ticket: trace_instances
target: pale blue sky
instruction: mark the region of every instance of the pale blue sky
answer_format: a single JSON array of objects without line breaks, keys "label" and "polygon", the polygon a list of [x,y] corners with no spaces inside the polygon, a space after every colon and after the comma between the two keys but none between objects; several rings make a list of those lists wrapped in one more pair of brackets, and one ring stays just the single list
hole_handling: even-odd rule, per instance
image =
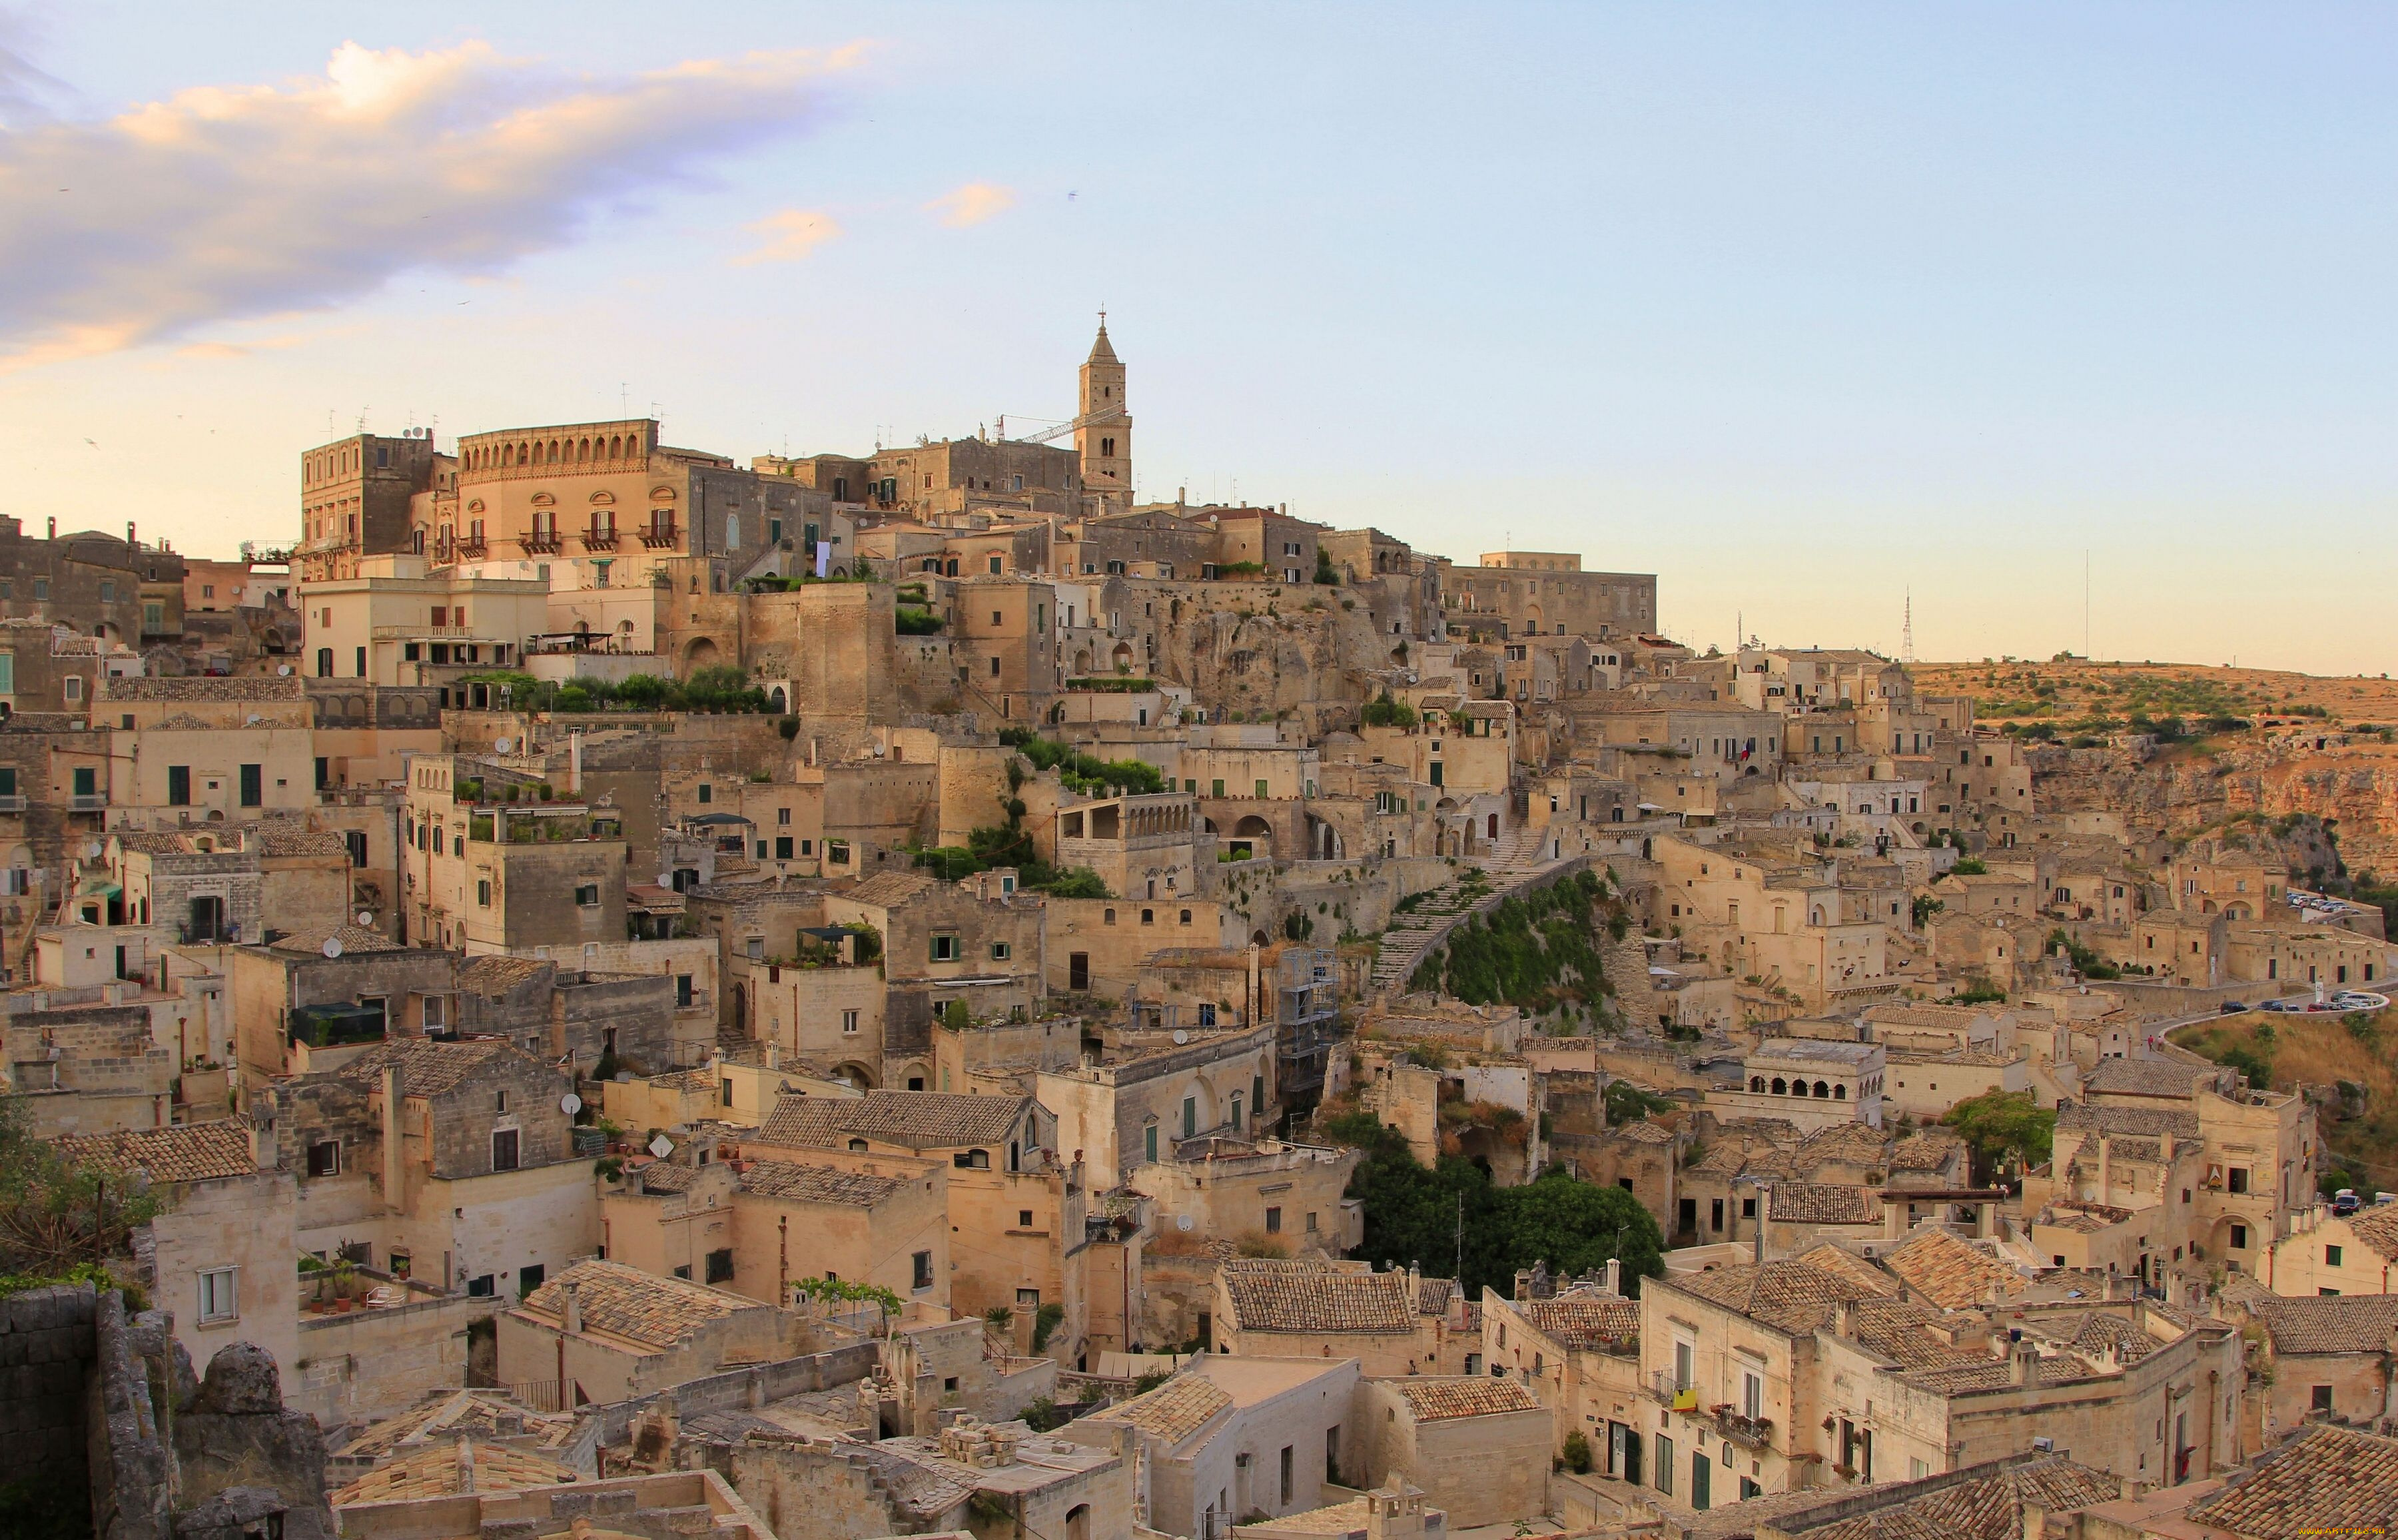
[{"label": "pale blue sky", "polygon": [[[0,511],[156,531],[198,552],[291,530],[296,453],[337,422],[469,429],[659,409],[670,440],[731,453],[865,448],[877,431],[962,435],[1003,413],[1061,418],[1099,304],[1128,367],[1141,492],[1269,500],[1337,525],[1368,522],[1464,561],[1503,539],[1659,574],[1664,628],[1684,641],[1730,642],[1736,613],[1769,641],[1894,647],[1910,584],[1920,655],[2041,655],[2082,644],[2085,548],[2099,655],[2381,672],[2398,643],[2379,603],[2394,574],[2398,14],[2358,7],[1391,7],[129,5],[86,0],[0,21],[0,44],[48,78],[0,83],[0,292],[15,288],[0,394],[17,472]],[[98,121],[198,87],[306,92],[342,45],[446,57],[481,42],[471,91],[438,114],[492,128],[427,181],[424,128],[342,140],[340,169],[306,119],[256,131],[238,98],[209,161],[161,167]],[[658,126],[654,140],[567,129],[519,208],[490,188],[469,214],[451,192],[524,147],[505,138],[512,105],[584,93]],[[825,71],[635,101],[628,79],[680,62],[864,45]],[[839,228],[797,260],[741,263],[787,210]],[[956,227],[927,205],[971,183],[1007,190],[1011,206]],[[174,239],[190,200],[222,177],[222,225]],[[105,187],[121,205],[57,230],[58,211]],[[307,262],[233,262],[228,243]]]}]

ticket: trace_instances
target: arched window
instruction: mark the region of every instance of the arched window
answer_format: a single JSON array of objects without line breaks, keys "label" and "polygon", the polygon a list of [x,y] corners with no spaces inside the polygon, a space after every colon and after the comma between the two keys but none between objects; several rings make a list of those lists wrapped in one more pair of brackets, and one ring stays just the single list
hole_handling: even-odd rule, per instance
[{"label": "arched window", "polygon": [[1772,1082],[1771,1087],[1772,1094],[1780,1095],[1787,1093],[1787,1083],[1782,1077],[1776,1077]]},{"label": "arched window", "polygon": [[727,549],[736,549],[740,544],[740,524],[737,513],[727,513],[723,534]]},{"label": "arched window", "polygon": [[1835,1100],[1846,1100],[1846,1087],[1844,1084],[1835,1084],[1833,1087],[1833,1096]]},{"label": "arched window", "polygon": [[1829,1087],[1826,1082],[1819,1080],[1814,1083],[1813,1095],[1819,1099],[1827,1098],[1829,1094]]},{"label": "arched window", "polygon": [[1750,1087],[1751,1092],[1760,1093],[1764,1092],[1768,1087],[1764,1076],[1759,1075],[1751,1077]]}]

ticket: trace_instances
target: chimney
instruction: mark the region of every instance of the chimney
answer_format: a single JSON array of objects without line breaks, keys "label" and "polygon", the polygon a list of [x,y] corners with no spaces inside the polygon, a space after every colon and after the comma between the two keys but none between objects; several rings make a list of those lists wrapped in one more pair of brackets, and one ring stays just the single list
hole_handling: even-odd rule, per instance
[{"label": "chimney", "polygon": [[565,1331],[569,1335],[580,1334],[583,1330],[583,1318],[579,1297],[579,1284],[573,1281],[566,1281],[561,1284],[565,1301]]},{"label": "chimney", "polygon": [[475,1493],[475,1471],[474,1448],[471,1437],[462,1433],[458,1439],[456,1463],[459,1481],[458,1492],[463,1494]]},{"label": "chimney", "polygon": [[2102,1130],[2098,1136],[2098,1163],[2095,1199],[2101,1203],[2109,1203],[2110,1141],[2107,1133]]},{"label": "chimney", "polygon": [[1621,1296],[1622,1263],[1620,1259],[1610,1258],[1606,1265],[1606,1289],[1610,1295]]},{"label": "chimney", "polygon": [[2036,1376],[2036,1365],[2039,1355],[2036,1346],[2028,1342],[2019,1341],[2014,1344],[2010,1356],[2010,1384],[2016,1386],[2026,1386],[2033,1384]]},{"label": "chimney", "polygon": [[136,547],[137,543],[136,534],[136,523],[128,519],[127,529],[127,543],[129,550]]},{"label": "chimney", "polygon": [[1853,1334],[1853,1317],[1851,1301],[1839,1300],[1834,1305],[1831,1324],[1835,1336],[1841,1338],[1851,1338]]},{"label": "chimney", "polygon": [[579,730],[570,733],[569,740],[568,791],[571,797],[580,798],[583,789],[583,760],[584,734]]},{"label": "chimney", "polygon": [[397,1063],[385,1063],[382,1078],[383,1101],[382,1132],[384,1205],[388,1212],[401,1212],[405,1206],[400,1072]]},{"label": "chimney", "polygon": [[2045,1540],[2047,1525],[2047,1511],[2041,1505],[2027,1502],[2022,1510],[2023,1531],[2023,1540]]},{"label": "chimney", "polygon": [[57,536],[57,520],[55,516],[50,516],[47,520],[47,538],[54,540]]}]

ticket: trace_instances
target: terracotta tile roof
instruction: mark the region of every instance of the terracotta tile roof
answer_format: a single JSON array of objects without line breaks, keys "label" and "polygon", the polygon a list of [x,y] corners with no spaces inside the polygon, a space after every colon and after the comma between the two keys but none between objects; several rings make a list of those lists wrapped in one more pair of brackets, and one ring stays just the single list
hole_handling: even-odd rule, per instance
[{"label": "terracotta tile roof", "polygon": [[2082,1234],[2093,1234],[2122,1223],[2132,1217],[2133,1209],[2091,1203],[2052,1203],[2036,1218],[2036,1223]]},{"label": "terracotta tile roof", "polygon": [[573,1469],[529,1452],[496,1444],[471,1443],[471,1461],[461,1461],[463,1439],[441,1442],[373,1469],[331,1495],[330,1504],[337,1509],[357,1505],[456,1495],[468,1492],[498,1492],[572,1483],[581,1479]]},{"label": "terracotta tile roof", "polygon": [[1220,1274],[1238,1330],[1246,1331],[1334,1334],[1412,1335],[1416,1319],[1406,1274],[1398,1272],[1364,1273],[1286,1265],[1271,1268],[1226,1266]]},{"label": "terracotta tile roof", "polygon": [[397,1452],[402,1445],[467,1432],[480,1439],[497,1436],[503,1416],[516,1419],[536,1448],[548,1449],[560,1447],[573,1436],[574,1418],[530,1410],[503,1390],[485,1388],[440,1392],[422,1407],[370,1425],[336,1452],[347,1457],[375,1457]]},{"label": "terracotta tile roof", "polygon": [[889,909],[900,907],[936,885],[934,879],[910,871],[886,871],[863,880],[851,889],[837,896],[857,904]]},{"label": "terracotta tile roof", "polygon": [[2189,1518],[2248,1540],[2302,1533],[2384,1533],[2398,1521],[2398,1440],[2320,1425],[2265,1455],[2248,1479],[2189,1510]]},{"label": "terracotta tile roof", "polygon": [[511,1058],[532,1060],[501,1038],[472,1038],[456,1041],[393,1038],[372,1046],[330,1073],[346,1079],[379,1083],[384,1066],[397,1063],[401,1073],[401,1091],[404,1096],[438,1096],[454,1088],[493,1060]]},{"label": "terracotta tile roof", "polygon": [[2200,1137],[2199,1118],[2194,1109],[2101,1106],[2085,1103],[2058,1111],[2056,1128],[2059,1133],[2073,1131],[2104,1132],[2113,1136],[2137,1135],[2154,1138],[2169,1133],[2181,1140]]},{"label": "terracotta tile roof", "polygon": [[773,1307],[682,1279],[657,1277],[617,1263],[595,1260],[580,1263],[538,1288],[516,1307],[517,1312],[553,1327],[562,1326],[565,1318],[565,1284],[576,1284],[584,1331],[615,1336],[638,1345],[663,1351],[718,1320],[742,1310]]},{"label": "terracotta tile roof", "polygon": [[2398,1204],[2373,1209],[2349,1221],[2351,1230],[2360,1242],[2389,1260],[2398,1261]]},{"label": "terracotta tile roof", "polygon": [[2224,1072],[2215,1065],[2195,1066],[2166,1060],[2137,1060],[2127,1058],[2103,1059],[2083,1076],[2083,1091],[2090,1095],[2108,1093],[2191,1099],[2203,1084],[2211,1088]]},{"label": "terracotta tile roof", "polygon": [[2126,1317],[2095,1311],[2082,1318],[2068,1343],[2074,1351],[2103,1361],[2110,1352],[2122,1363],[2137,1362],[2165,1345]]},{"label": "terracotta tile roof", "polygon": [[2027,1285],[2018,1274],[1985,1250],[1940,1228],[1927,1226],[1881,1258],[1883,1265],[1932,1303],[1947,1309],[1960,1309],[2010,1298],[2023,1292]]},{"label": "terracotta tile roof", "polygon": [[699,1174],[698,1167],[661,1161],[639,1169],[636,1175],[643,1193],[654,1195],[672,1195],[690,1191],[696,1183]]},{"label": "terracotta tile roof", "polygon": [[1851,1331],[1856,1342],[1910,1371],[1953,1368],[1987,1361],[1991,1356],[1988,1350],[1958,1345],[1926,1329],[1944,1318],[1940,1311],[1917,1300],[1893,1299],[1858,1302],[1852,1306]]},{"label": "terracotta tile roof", "polygon": [[1638,1338],[1640,1311],[1637,1301],[1593,1294],[1585,1296],[1565,1295],[1525,1303],[1520,1308],[1523,1317],[1536,1330],[1570,1349],[1603,1350],[1613,1344],[1630,1344]]},{"label": "terracotta tile roof", "polygon": [[1606,1134],[1629,1142],[1657,1144],[1673,1143],[1677,1136],[1674,1131],[1660,1125],[1648,1118],[1644,1117],[1634,1122],[1609,1126]]},{"label": "terracotta tile roof", "polygon": [[489,995],[504,994],[539,978],[546,972],[554,975],[556,965],[548,960],[497,954],[487,954],[475,957],[461,965],[456,971],[457,987],[464,993]]},{"label": "terracotta tile roof", "polygon": [[1411,1376],[1386,1381],[1404,1398],[1417,1421],[1424,1422],[1537,1411],[1542,1405],[1527,1387],[1514,1380],[1476,1375],[1451,1377]]},{"label": "terracotta tile roof", "polygon": [[2379,1353],[2387,1349],[2392,1331],[2398,1331],[2398,1296],[2356,1296],[2274,1299],[2250,1307],[2268,1331],[2275,1354]]},{"label": "terracotta tile roof", "polygon": [[905,1184],[899,1178],[836,1169],[773,1161],[760,1161],[749,1165],[740,1175],[740,1190],[775,1198],[870,1209]]},{"label": "terracotta tile roof", "polygon": [[250,1176],[260,1169],[248,1133],[240,1123],[225,1120],[150,1128],[61,1136],[55,1141],[63,1155],[74,1163],[116,1175],[143,1169],[155,1182],[178,1182]]},{"label": "terracotta tile roof", "polygon": [[1875,1297],[1879,1292],[1841,1273],[1794,1261],[1730,1266],[1656,1281],[1734,1311],[1777,1330],[1795,1334],[1812,1331],[1830,1318],[1836,1303]]},{"label": "terracotta tile roof", "polygon": [[1178,1444],[1196,1432],[1233,1402],[1231,1395],[1202,1373],[1178,1373],[1152,1390],[1093,1415],[1097,1421],[1129,1425],[1171,1444]]},{"label": "terracotta tile roof", "polygon": [[781,1096],[751,1141],[762,1145],[805,1148],[834,1148],[855,1136],[919,1149],[1002,1144],[1019,1125],[1029,1098],[1015,1096],[977,1096],[953,1093],[875,1090],[856,1098],[809,1097],[794,1093]]},{"label": "terracotta tile roof", "polygon": [[1768,1186],[1767,1219],[1780,1222],[1847,1224],[1879,1223],[1882,1218],[1882,1202],[1877,1193],[1866,1187],[1794,1182],[1778,1182]]},{"label": "terracotta tile roof", "polygon": [[344,922],[328,926],[320,925],[295,929],[269,943],[269,951],[291,953],[322,953],[328,939],[339,939],[343,954],[400,951],[405,949],[399,943],[372,930]]},{"label": "terracotta tile roof", "polygon": [[1866,1259],[1830,1243],[1824,1243],[1803,1253],[1797,1261],[1835,1273],[1870,1293],[1895,1297],[1903,1291],[1900,1283]]},{"label": "terracotta tile roof", "polygon": [[[2018,1540],[2024,1533],[2024,1507],[2034,1505],[2051,1513],[2066,1512],[2121,1497],[2122,1479],[2056,1456],[2025,1463],[1996,1462],[1977,1468],[1990,1473],[1975,1479],[1969,1471],[1827,1497],[1827,1521],[1810,1527],[1802,1512],[1784,1515],[1772,1527],[1812,1540]],[[1858,1503],[1881,1498],[1859,1513]]]},{"label": "terracotta tile roof", "polygon": [[289,827],[266,827],[256,831],[256,847],[260,855],[270,858],[287,858],[303,856],[348,857],[348,847],[343,833],[332,831],[317,831]]},{"label": "terracotta tile roof", "polygon": [[1815,1163],[1839,1162],[1863,1165],[1883,1164],[1892,1140],[1883,1132],[1860,1122],[1851,1121],[1826,1126],[1802,1140],[1795,1153]]},{"label": "terracotta tile roof", "polygon": [[1890,1165],[1893,1172],[1937,1170],[1953,1161],[1962,1161],[1966,1148],[1962,1140],[1951,1134],[1926,1130],[1898,1141],[1890,1151]]}]

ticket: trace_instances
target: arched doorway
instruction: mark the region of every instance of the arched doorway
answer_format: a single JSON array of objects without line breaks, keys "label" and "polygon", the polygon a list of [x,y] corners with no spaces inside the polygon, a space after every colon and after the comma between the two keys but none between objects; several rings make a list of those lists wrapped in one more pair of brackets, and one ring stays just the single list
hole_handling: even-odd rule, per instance
[{"label": "arched doorway", "polygon": [[716,643],[709,638],[704,636],[694,639],[686,646],[684,659],[687,670],[715,666],[721,662],[721,654]]},{"label": "arched doorway", "polygon": [[1237,858],[1272,859],[1273,853],[1273,835],[1272,826],[1261,817],[1252,814],[1243,817],[1235,824],[1229,841],[1229,847]]}]

